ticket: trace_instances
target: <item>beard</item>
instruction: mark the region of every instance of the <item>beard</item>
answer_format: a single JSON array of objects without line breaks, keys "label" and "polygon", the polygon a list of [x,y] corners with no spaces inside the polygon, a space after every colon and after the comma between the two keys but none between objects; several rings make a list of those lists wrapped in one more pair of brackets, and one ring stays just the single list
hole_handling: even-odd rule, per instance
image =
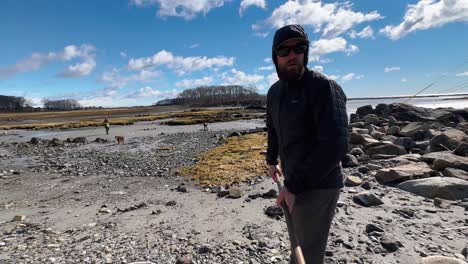
[{"label": "beard", "polygon": [[304,71],[304,67],[301,63],[301,65],[297,64],[298,65],[290,66],[289,67],[286,65],[282,66],[278,65],[278,78],[284,81],[295,81],[300,79]]}]

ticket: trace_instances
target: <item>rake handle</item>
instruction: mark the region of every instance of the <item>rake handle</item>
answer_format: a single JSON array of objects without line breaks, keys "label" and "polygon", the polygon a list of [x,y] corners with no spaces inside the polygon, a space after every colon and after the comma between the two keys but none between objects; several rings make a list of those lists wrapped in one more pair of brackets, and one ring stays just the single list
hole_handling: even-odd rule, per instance
[{"label": "rake handle", "polygon": [[[294,254],[296,259],[296,263],[299,264],[306,264],[301,247],[300,246],[298,241],[295,236],[293,232],[291,232],[293,235],[293,240],[295,240],[297,246],[294,249]],[[285,216],[287,225],[287,228],[290,229],[290,226],[287,224],[291,222],[291,217],[286,203],[284,201],[281,206]],[[276,182],[278,188],[278,192],[280,192],[283,187],[283,186],[279,178]]]}]

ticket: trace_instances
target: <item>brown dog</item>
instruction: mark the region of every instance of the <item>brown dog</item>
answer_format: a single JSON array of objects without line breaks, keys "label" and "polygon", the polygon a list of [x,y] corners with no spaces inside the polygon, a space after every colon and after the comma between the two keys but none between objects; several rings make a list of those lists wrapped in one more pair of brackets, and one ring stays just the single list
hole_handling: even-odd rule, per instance
[{"label": "brown dog", "polygon": [[124,144],[124,137],[122,136],[115,136],[115,140],[116,139],[118,144]]}]

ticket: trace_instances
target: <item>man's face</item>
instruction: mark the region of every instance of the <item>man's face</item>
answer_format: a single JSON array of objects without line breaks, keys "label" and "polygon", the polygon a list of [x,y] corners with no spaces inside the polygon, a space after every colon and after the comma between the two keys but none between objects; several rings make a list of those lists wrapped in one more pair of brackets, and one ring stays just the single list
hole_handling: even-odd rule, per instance
[{"label": "man's face", "polygon": [[[294,80],[298,80],[302,75],[305,69],[304,66],[304,52],[300,52],[296,53],[298,47],[302,45],[308,46],[303,41],[297,40],[288,40],[278,48],[276,53],[278,66],[278,72],[280,79],[288,81]],[[282,52],[279,51],[283,48]],[[296,52],[294,48],[294,47],[296,47]]]}]

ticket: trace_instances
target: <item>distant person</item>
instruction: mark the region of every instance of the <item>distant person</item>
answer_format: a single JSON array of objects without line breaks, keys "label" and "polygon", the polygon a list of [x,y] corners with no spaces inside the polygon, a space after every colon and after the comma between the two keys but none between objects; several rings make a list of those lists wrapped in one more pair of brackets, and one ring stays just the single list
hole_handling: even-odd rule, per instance
[{"label": "distant person", "polygon": [[[266,162],[269,166],[268,173],[277,182],[280,176],[284,176],[284,186],[277,197],[277,204],[290,212],[291,218],[287,222],[292,249],[298,244],[301,246],[306,264],[322,264],[330,228],[343,182],[343,177],[340,161],[347,151],[347,128],[346,97],[339,84],[320,73],[307,68],[309,45],[308,36],[301,25],[288,25],[277,30],[274,36],[272,48],[272,58],[275,65],[279,80],[270,87],[267,96],[267,128],[268,142]],[[294,250],[292,250],[290,263],[295,263]]]},{"label": "distant person", "polygon": [[104,120],[104,126],[106,131],[106,135],[110,134],[109,133],[110,125],[109,119],[108,121],[107,116]]},{"label": "distant person", "polygon": [[208,125],[205,121],[203,124],[203,129],[204,131],[208,131]]}]

